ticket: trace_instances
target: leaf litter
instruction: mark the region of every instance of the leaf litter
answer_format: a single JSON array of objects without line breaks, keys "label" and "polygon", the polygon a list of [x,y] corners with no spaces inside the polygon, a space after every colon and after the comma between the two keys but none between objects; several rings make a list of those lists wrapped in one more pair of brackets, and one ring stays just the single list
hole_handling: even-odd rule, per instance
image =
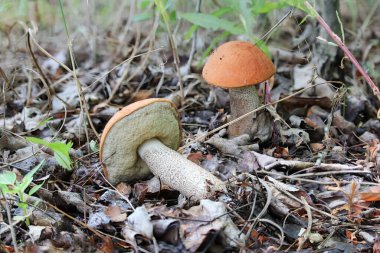
[{"label": "leaf litter", "polygon": [[[64,34],[53,31],[53,38],[44,28],[32,34],[32,51],[48,82],[30,61],[27,48],[22,42],[25,25],[10,27],[11,23],[1,27],[0,33],[8,38],[1,43],[2,57],[0,63],[2,78],[0,150],[2,171],[16,171],[20,182],[25,174],[45,159],[45,165],[35,175],[30,188],[44,181],[43,187],[27,200],[31,226],[10,218],[20,215],[19,199],[1,193],[0,234],[0,251],[15,252],[11,234],[16,235],[20,250],[27,252],[105,252],[127,251],[158,252],[279,252],[285,251],[366,252],[379,252],[380,150],[379,138],[380,124],[376,114],[379,103],[350,64],[340,56],[329,60],[317,54],[321,42],[309,34],[316,26],[309,19],[302,26],[297,19],[304,17],[300,11],[288,19],[286,26],[278,28],[268,43],[277,70],[271,95],[273,101],[283,99],[268,109],[274,120],[271,141],[261,142],[259,135],[252,139],[247,134],[229,140],[226,129],[229,123],[229,98],[225,90],[207,85],[200,76],[203,51],[217,31],[200,30],[190,71],[182,71],[185,99],[180,98],[177,72],[173,63],[173,55],[167,42],[167,34],[150,32],[162,28],[158,18],[137,22],[125,18],[107,31],[98,31],[101,36],[94,40],[91,29],[75,32],[73,48],[76,59],[76,80],[66,47]],[[206,169],[228,183],[228,194],[197,202],[164,185],[155,177],[131,184],[110,185],[103,175],[94,142],[98,141],[97,132],[101,133],[105,124],[116,111],[126,105],[150,97],[168,97],[179,107],[183,132],[182,153],[190,160]],[[378,68],[378,46],[371,44],[357,49],[356,56],[364,55],[360,60]],[[182,68],[189,57],[189,41],[181,39],[181,34],[177,29],[173,35],[177,45],[177,51]],[[72,166],[74,170],[65,170],[49,146],[58,142],[67,168]],[[360,43],[366,44],[374,38],[377,27],[369,25]],[[359,36],[350,35],[345,41],[351,49]],[[331,66],[330,70],[315,68],[326,62]],[[83,91],[82,103],[77,88],[78,81]],[[29,135],[42,141],[26,142]],[[342,14],[346,21],[350,18],[343,6]],[[290,34],[294,34],[286,44],[281,42]],[[185,20],[194,17],[183,12]],[[329,53],[339,56],[338,48]],[[380,80],[378,75],[373,75],[377,84]],[[88,112],[83,107],[83,102],[88,104]],[[91,118],[92,126],[88,125],[87,117]],[[73,164],[67,164],[68,154]],[[52,55],[47,57],[42,48]],[[51,98],[52,108],[47,108]],[[299,90],[301,95],[292,95]],[[10,216],[5,213],[8,206]],[[237,39],[231,34],[229,39]],[[65,141],[73,146],[65,146]]]}]

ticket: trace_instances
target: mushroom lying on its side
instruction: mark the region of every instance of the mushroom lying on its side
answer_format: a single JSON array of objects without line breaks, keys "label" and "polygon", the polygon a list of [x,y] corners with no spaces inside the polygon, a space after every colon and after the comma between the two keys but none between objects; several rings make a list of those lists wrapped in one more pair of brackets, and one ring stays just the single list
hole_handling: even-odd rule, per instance
[{"label": "mushroom lying on its side", "polygon": [[100,159],[104,172],[110,183],[115,184],[122,181],[127,181],[129,182],[144,178],[150,174],[150,172],[159,177],[163,183],[179,191],[187,197],[192,197],[196,199],[202,199],[211,197],[218,191],[222,192],[226,190],[224,183],[209,172],[188,160],[174,150],[178,148],[181,138],[181,130],[176,108],[169,100],[155,98],[157,99],[147,99],[128,105],[114,115],[107,124],[103,132],[100,144]]}]

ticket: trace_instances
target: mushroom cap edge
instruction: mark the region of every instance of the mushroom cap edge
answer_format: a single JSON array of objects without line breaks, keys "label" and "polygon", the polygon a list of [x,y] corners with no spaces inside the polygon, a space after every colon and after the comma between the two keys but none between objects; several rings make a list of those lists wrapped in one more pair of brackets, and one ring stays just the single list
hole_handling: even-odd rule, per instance
[{"label": "mushroom cap edge", "polygon": [[161,98],[151,98],[132,103],[116,113],[107,123],[102,134],[99,147],[99,155],[101,164],[106,178],[113,184],[123,181],[134,181],[148,176],[150,172],[146,164],[138,157],[137,148],[145,141],[152,138],[157,138],[167,146],[175,150],[178,148],[181,138],[181,127],[178,118],[178,114],[175,105],[169,100]]}]

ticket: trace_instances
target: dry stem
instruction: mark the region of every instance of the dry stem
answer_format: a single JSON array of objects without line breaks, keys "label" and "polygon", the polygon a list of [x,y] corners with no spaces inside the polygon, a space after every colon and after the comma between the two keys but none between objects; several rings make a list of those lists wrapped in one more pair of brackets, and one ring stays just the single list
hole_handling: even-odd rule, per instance
[{"label": "dry stem", "polygon": [[370,77],[364,70],[359,63],[355,57],[347,47],[338,35],[334,33],[330,27],[325,21],[311,5],[306,1],[305,0],[305,4],[307,8],[308,8],[315,14],[318,21],[322,27],[326,30],[329,35],[344,52],[346,55],[362,75],[371,88],[378,99],[380,102],[380,91],[378,87],[375,84]]}]

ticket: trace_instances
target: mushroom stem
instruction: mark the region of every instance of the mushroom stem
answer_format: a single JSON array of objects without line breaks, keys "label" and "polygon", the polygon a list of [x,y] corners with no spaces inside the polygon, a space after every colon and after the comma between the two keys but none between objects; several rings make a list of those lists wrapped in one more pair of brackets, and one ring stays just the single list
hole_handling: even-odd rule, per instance
[{"label": "mushroom stem", "polygon": [[226,187],[223,182],[209,172],[185,158],[178,153],[164,145],[158,140],[153,138],[144,142],[144,143],[139,146],[138,153],[141,158],[148,166],[153,174],[159,177],[163,183],[179,191],[187,197],[192,197],[198,200],[201,199],[212,197],[216,191],[226,192]]},{"label": "mushroom stem", "polygon": [[[229,88],[230,100],[231,114],[232,120],[237,118],[257,108],[261,105],[260,100],[258,96],[256,87],[254,85],[238,88]],[[256,116],[256,114],[252,114],[240,120],[236,123],[229,125],[229,133],[231,137],[235,137],[244,134],[251,134],[251,128],[253,124],[253,120]]]}]

